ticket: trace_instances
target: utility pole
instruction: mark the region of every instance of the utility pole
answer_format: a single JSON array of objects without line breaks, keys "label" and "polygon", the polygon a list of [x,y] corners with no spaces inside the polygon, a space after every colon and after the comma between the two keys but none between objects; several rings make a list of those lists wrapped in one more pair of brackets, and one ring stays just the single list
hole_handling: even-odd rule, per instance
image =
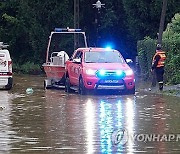
[{"label": "utility pole", "polygon": [[96,0],[98,1],[94,4],[92,4],[94,8],[98,9],[97,10],[96,19],[95,18],[96,28],[96,46],[100,45],[99,44],[100,37],[99,33],[100,25],[101,27],[100,20],[101,13],[100,10],[103,9],[101,8],[105,6],[105,4],[102,4],[100,0]]},{"label": "utility pole", "polygon": [[157,43],[161,45],[162,45],[162,38],[164,26],[166,12],[167,4],[167,0],[163,0],[163,4],[162,9],[160,23],[159,28],[158,39]]},{"label": "utility pole", "polygon": [[[79,29],[79,0],[74,0],[74,29]],[[74,34],[74,51],[79,45],[79,35],[78,34]]]}]

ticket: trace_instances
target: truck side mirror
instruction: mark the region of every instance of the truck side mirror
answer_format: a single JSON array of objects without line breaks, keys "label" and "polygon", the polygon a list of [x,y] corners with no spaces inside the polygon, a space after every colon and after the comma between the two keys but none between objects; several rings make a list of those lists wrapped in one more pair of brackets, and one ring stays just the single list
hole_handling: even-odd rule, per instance
[{"label": "truck side mirror", "polygon": [[129,64],[133,63],[132,59],[126,59],[126,63]]},{"label": "truck side mirror", "polygon": [[81,59],[79,58],[75,59],[73,59],[73,62],[79,64],[81,64]]}]

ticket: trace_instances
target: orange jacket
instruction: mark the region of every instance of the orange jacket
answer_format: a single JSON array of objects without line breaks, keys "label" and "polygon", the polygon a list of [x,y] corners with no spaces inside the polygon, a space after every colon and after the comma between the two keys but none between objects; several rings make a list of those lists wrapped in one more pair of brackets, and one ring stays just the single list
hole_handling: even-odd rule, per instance
[{"label": "orange jacket", "polygon": [[165,63],[166,56],[164,51],[160,50],[156,50],[156,52],[153,58],[153,64],[155,62],[155,58],[158,54],[160,57],[160,58],[156,67],[163,67]]}]

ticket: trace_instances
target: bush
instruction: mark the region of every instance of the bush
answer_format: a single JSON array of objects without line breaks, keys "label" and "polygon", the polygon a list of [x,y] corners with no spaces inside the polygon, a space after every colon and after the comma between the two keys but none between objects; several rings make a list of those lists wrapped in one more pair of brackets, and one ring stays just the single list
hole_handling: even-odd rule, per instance
[{"label": "bush", "polygon": [[180,14],[174,14],[176,15],[172,18],[172,22],[168,24],[168,25],[165,32],[163,33],[163,37],[164,45],[167,50],[167,57],[165,71],[166,69],[166,76],[169,83],[175,84],[179,84],[180,82]]},{"label": "bush", "polygon": [[43,73],[42,68],[39,64],[35,64],[32,62],[27,62],[21,65],[17,63],[14,63],[13,66],[13,72],[17,73],[30,74],[34,75],[41,74]]},{"label": "bush", "polygon": [[138,41],[137,46],[138,52],[138,56],[140,68],[142,77],[146,80],[150,78],[151,76],[150,69],[151,71],[152,58],[155,52],[156,46],[156,41],[152,39],[149,37],[145,37],[145,39],[143,40]]}]

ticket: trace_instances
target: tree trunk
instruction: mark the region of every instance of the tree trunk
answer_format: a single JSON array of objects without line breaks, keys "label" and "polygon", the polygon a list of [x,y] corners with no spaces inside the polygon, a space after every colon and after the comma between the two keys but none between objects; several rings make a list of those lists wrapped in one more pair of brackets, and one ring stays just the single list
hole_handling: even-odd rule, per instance
[{"label": "tree trunk", "polygon": [[167,0],[163,0],[163,4],[162,9],[160,23],[159,30],[158,39],[157,43],[161,45],[162,43],[162,36],[164,28],[165,17],[166,13],[167,4]]}]

